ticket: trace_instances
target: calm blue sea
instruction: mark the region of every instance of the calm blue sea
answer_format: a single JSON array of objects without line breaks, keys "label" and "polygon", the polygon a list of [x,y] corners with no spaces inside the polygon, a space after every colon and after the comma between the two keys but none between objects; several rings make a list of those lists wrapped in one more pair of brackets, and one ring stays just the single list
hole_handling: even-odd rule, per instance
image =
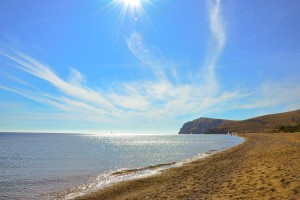
[{"label": "calm blue sea", "polygon": [[157,164],[177,162],[169,167],[175,167],[189,161],[206,156],[209,151],[214,150],[218,151],[241,143],[244,139],[227,135],[101,135],[79,134],[11,133],[0,133],[0,199],[71,199],[75,197],[95,190],[108,185],[117,181],[127,180],[158,173],[160,169],[148,169],[140,170],[130,174],[116,175],[112,175],[114,172],[127,169],[135,169]]}]

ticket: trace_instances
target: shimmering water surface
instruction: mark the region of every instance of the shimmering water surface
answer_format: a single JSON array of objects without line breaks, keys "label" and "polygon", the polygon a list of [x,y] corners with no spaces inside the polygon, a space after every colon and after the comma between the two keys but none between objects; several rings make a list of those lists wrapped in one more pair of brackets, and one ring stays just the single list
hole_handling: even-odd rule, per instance
[{"label": "shimmering water surface", "polygon": [[157,173],[159,169],[144,169],[131,174],[115,175],[110,175],[117,171],[127,169],[134,169],[164,163],[178,162],[174,166],[178,165],[182,162],[190,159],[203,157],[208,152],[212,150],[221,150],[241,143],[244,139],[227,135],[106,135],[70,134],[61,134],[5,133],[0,133],[0,199],[69,199],[94,190],[117,181],[126,180]]}]

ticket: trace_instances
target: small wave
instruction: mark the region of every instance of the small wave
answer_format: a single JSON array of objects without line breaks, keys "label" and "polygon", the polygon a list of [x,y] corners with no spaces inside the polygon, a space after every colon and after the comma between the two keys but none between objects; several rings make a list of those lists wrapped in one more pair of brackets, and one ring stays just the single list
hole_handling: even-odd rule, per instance
[{"label": "small wave", "polygon": [[171,166],[176,164],[176,162],[172,162],[172,163],[161,164],[149,166],[135,169],[130,169],[120,170],[113,173],[110,175],[122,175],[126,174],[133,173],[140,171],[151,170],[157,169],[161,170],[161,169],[170,167]]},{"label": "small wave", "polygon": [[56,195],[56,199],[67,200],[73,199],[77,197],[81,196],[94,192],[98,190],[109,186],[115,183],[123,181],[127,181],[131,180],[145,177],[157,174],[159,173],[158,167],[156,168],[149,168],[149,170],[146,166],[144,169],[136,169],[128,170],[124,169],[120,171],[110,172],[103,173],[95,177],[88,183],[90,184],[80,186]]},{"label": "small wave", "polygon": [[196,156],[189,158],[176,162],[176,167],[179,167],[187,163],[189,163],[197,160],[202,159],[206,157],[212,153],[202,153],[200,154],[199,154]]},{"label": "small wave", "polygon": [[180,167],[184,164],[192,162],[201,159],[210,155],[216,152],[216,150],[211,150],[207,152],[199,154],[196,156],[179,161],[175,162],[159,164],[135,169],[120,169],[116,171],[111,171],[99,174],[95,177],[91,178],[90,184],[83,185],[60,193],[56,195],[56,199],[68,200],[91,193],[103,188],[107,187],[115,183],[123,181],[127,181],[146,177],[158,174],[163,170],[176,167]]}]

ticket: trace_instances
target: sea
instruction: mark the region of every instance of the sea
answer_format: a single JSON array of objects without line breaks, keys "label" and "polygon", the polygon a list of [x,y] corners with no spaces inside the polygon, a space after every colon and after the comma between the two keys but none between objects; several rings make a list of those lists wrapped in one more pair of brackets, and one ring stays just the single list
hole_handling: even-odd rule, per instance
[{"label": "sea", "polygon": [[152,175],[159,173],[165,169],[180,166],[185,163],[200,159],[233,146],[240,144],[245,139],[228,135],[206,135],[202,134],[196,135],[121,135],[109,134],[105,135],[97,134],[59,134],[37,133],[0,133],[0,199],[28,200],[39,199],[71,199],[94,191],[120,181],[129,180]]}]

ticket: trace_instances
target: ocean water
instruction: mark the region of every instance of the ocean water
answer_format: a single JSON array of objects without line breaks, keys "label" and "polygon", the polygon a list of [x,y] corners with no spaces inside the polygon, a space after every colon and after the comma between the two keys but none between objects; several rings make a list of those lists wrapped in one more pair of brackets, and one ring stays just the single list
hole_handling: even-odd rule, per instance
[{"label": "ocean water", "polygon": [[[178,166],[186,162],[206,156],[212,151],[219,151],[238,144],[242,142],[242,138],[225,135],[100,135],[78,134],[12,133],[0,133],[0,199],[71,199],[75,197],[101,188],[118,181],[127,180],[159,173],[161,169],[165,168]],[[146,168],[153,165],[171,163],[171,165],[167,165],[155,168]],[[124,173],[112,174],[129,169],[139,169],[128,173]]]}]

